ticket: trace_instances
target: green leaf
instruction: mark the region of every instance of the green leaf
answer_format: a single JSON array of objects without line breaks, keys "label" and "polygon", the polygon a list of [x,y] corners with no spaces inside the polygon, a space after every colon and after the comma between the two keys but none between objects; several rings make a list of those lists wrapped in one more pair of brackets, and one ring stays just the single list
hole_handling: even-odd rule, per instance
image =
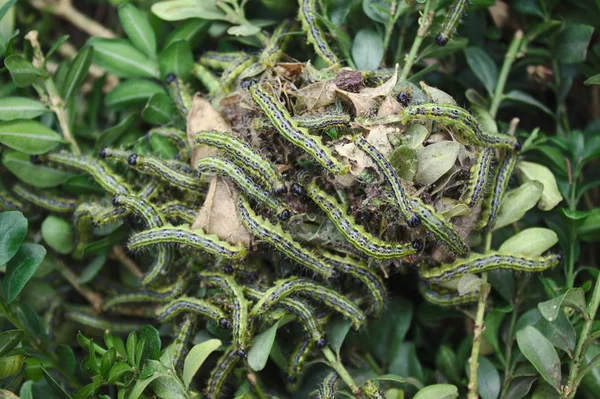
[{"label": "green leaf", "polygon": [[417,59],[417,61],[428,58],[434,58],[439,59],[457,52],[466,48],[468,44],[468,38],[454,38],[445,45],[446,46],[441,47],[437,44],[433,43],[425,47]]},{"label": "green leaf", "polygon": [[31,163],[29,155],[13,150],[8,150],[4,152],[2,159],[4,166],[18,178],[25,183],[38,188],[49,188],[58,186],[64,183],[70,177],[74,175],[72,172],[54,169],[39,165],[35,165]]},{"label": "green leaf", "polygon": [[14,82],[17,87],[26,87],[32,84],[38,77],[43,76],[43,72],[39,69],[33,66],[33,64],[20,55],[11,55],[4,60],[5,66],[9,71]]},{"label": "green leaf", "polygon": [[477,391],[482,399],[494,399],[498,398],[500,392],[501,386],[500,376],[497,370],[489,359],[483,356],[479,356],[479,369],[477,377],[478,384]]},{"label": "green leaf", "polygon": [[5,2],[0,9],[0,19],[1,21],[4,17],[12,7],[16,4],[17,0],[9,0]]},{"label": "green leaf", "polygon": [[21,387],[20,386],[19,395],[20,399],[34,399],[33,396],[32,390],[33,382],[32,380],[28,380],[23,383]]},{"label": "green leaf", "polygon": [[50,59],[50,58],[63,43],[67,41],[70,37],[68,34],[64,34],[66,35],[63,35],[53,43],[51,48],[48,51],[45,56],[46,60]]},{"label": "green leaf", "polygon": [[516,101],[522,103],[531,105],[541,110],[547,114],[554,118],[554,114],[552,110],[529,94],[525,92],[518,90],[512,90],[504,95],[504,99]]},{"label": "green leaf", "polygon": [[549,321],[553,321],[557,319],[558,315],[562,308],[564,306],[572,308],[583,314],[587,313],[585,299],[583,291],[581,288],[570,288],[563,294],[557,297],[547,301],[538,303],[538,309],[544,318]]},{"label": "green leaf", "polygon": [[200,18],[208,20],[220,20],[227,21],[228,17],[216,6],[214,0],[204,1],[200,2],[196,0],[172,0],[170,1],[164,1],[153,4],[151,8],[152,12],[161,19],[169,21],[175,21],[193,18]]},{"label": "green leaf", "polygon": [[56,394],[57,394],[59,398],[64,399],[71,399],[71,397],[53,377],[42,367],[41,370],[42,373],[44,378],[48,384]]},{"label": "green leaf", "polygon": [[175,118],[175,109],[173,102],[169,96],[163,93],[155,93],[150,99],[142,112],[142,118],[149,123],[159,125],[164,125],[169,123]]},{"label": "green leaf", "polygon": [[337,354],[338,354],[345,339],[351,327],[351,323],[350,320],[336,319],[329,323],[327,327],[327,337],[329,341],[329,345],[332,350]]},{"label": "green leaf", "polygon": [[102,132],[96,141],[94,148],[98,150],[103,147],[111,144],[118,140],[137,119],[137,114],[131,113],[124,118],[116,125]]},{"label": "green leaf", "polygon": [[534,326],[543,335],[557,348],[561,349],[568,354],[571,359],[574,354],[575,343],[577,338],[576,331],[564,312],[559,312],[557,318],[551,321],[544,319],[539,320]]},{"label": "green leaf", "polygon": [[126,3],[119,7],[118,14],[124,30],[132,44],[151,58],[156,58],[156,37],[148,18],[141,11],[131,4]]},{"label": "green leaf", "polygon": [[46,249],[42,246],[37,244],[23,244],[19,249],[15,256],[8,262],[6,269],[6,274],[2,283],[3,292],[8,303],[13,302],[29,280],[35,273],[46,253]]},{"label": "green leaf", "polygon": [[591,241],[597,238],[600,232],[600,208],[594,208],[578,227],[577,230],[578,235],[585,241]]},{"label": "green leaf", "polygon": [[584,85],[596,85],[600,84],[600,74],[597,74],[593,76],[584,81]]},{"label": "green leaf", "polygon": [[6,264],[18,251],[24,241],[27,234],[28,222],[21,212],[15,211],[0,212],[0,266]]},{"label": "green leaf", "polygon": [[537,181],[543,183],[543,191],[537,207],[542,210],[547,211],[552,209],[563,200],[557,185],[556,178],[549,168],[543,165],[531,162],[521,161],[516,164],[516,172],[521,182]]},{"label": "green leaf", "polygon": [[[437,351],[435,364],[437,369],[439,369],[447,379],[451,382],[456,382],[460,381],[460,367],[458,367],[458,360],[456,355],[452,348],[448,345],[442,344]],[[489,327],[486,323],[486,328],[483,332],[488,332]]]},{"label": "green leaf", "polygon": [[[362,0],[362,6],[364,13],[372,20],[384,24],[388,22],[391,18],[390,9],[392,3],[388,0]],[[396,11],[396,17],[399,17],[411,8],[411,5],[405,2],[395,2],[398,8]]]},{"label": "green leaf", "polygon": [[13,376],[19,372],[22,368],[25,361],[25,357],[21,354],[16,354],[16,355],[1,357],[0,360],[0,379],[4,379],[8,377]]},{"label": "green leaf", "polygon": [[131,79],[123,82],[116,86],[105,98],[105,105],[110,108],[119,109],[134,105],[141,105],[146,104],[149,99],[156,93],[166,93],[162,86],[152,81],[143,79]]},{"label": "green leaf", "polygon": [[153,372],[148,378],[142,379],[138,379],[129,394],[128,399],[138,399],[142,394],[148,385],[156,379],[162,375],[161,373]]},{"label": "green leaf", "polygon": [[260,32],[260,27],[250,24],[245,24],[241,25],[235,26],[230,27],[227,31],[228,34],[235,36],[250,36],[254,35],[259,32]]},{"label": "green leaf", "polygon": [[108,379],[111,369],[115,363],[116,359],[116,348],[110,348],[102,357],[100,363],[100,373],[104,378]]},{"label": "green leaf", "polygon": [[485,315],[485,325],[486,327],[483,334],[485,338],[491,345],[496,353],[502,361],[504,365],[504,355],[503,351],[500,346],[499,341],[500,329],[503,320],[505,316],[505,313],[495,309],[493,309]]},{"label": "green leaf", "polygon": [[61,254],[68,254],[73,250],[74,244],[73,228],[70,222],[54,215],[49,215],[44,221],[41,226],[41,233],[44,240],[52,249]]},{"label": "green leaf", "polygon": [[106,192],[93,180],[86,174],[73,176],[68,178],[63,185],[63,188],[68,192],[74,194],[96,194],[100,195]]},{"label": "green leaf", "polygon": [[207,34],[212,22],[208,20],[198,19],[190,19],[178,25],[169,35],[166,39],[163,48],[166,48],[176,41],[183,40],[188,41],[192,47],[198,45]]},{"label": "green leaf", "polygon": [[274,342],[277,330],[282,319],[280,319],[268,329],[257,335],[253,338],[252,345],[248,353],[248,363],[252,370],[256,371],[260,371],[265,367]]},{"label": "green leaf", "polygon": [[114,382],[118,380],[123,376],[128,373],[133,371],[132,367],[128,364],[124,362],[119,362],[115,364],[114,364],[109,373],[109,382]]},{"label": "green leaf", "polygon": [[538,181],[528,181],[517,188],[508,192],[503,200],[499,210],[497,219],[493,229],[495,230],[508,225],[521,219],[529,209],[533,208],[541,197],[544,186]]},{"label": "green leaf", "polygon": [[490,95],[494,93],[498,78],[498,73],[496,65],[489,55],[482,49],[477,47],[469,47],[464,50],[467,62],[470,68],[484,86]]},{"label": "green leaf", "polygon": [[544,379],[560,393],[561,384],[561,371],[560,360],[556,351],[553,346],[538,330],[530,325],[522,330],[518,331],[516,335],[519,348],[523,354],[533,365]]},{"label": "green leaf", "polygon": [[567,24],[558,34],[555,39],[555,45],[553,51],[553,58],[564,64],[571,64],[584,62],[586,59],[589,43],[594,30],[594,27],[588,25],[578,24]]},{"label": "green leaf", "polygon": [[72,95],[76,92],[85,80],[92,62],[94,51],[93,47],[87,45],[81,48],[81,49],[73,60],[69,68],[62,86],[63,97],[65,101],[68,101]]},{"label": "green leaf", "polygon": [[145,325],[141,330],[139,334],[139,339],[145,341],[144,349],[140,365],[143,364],[144,360],[148,359],[157,360],[160,356],[161,343],[159,331],[151,325]]},{"label": "green leaf", "polygon": [[178,154],[178,150],[176,146],[165,137],[157,134],[152,134],[148,140],[153,154],[156,154],[159,158],[164,159],[173,159]]},{"label": "green leaf", "polygon": [[91,281],[95,277],[105,264],[107,257],[106,252],[101,253],[97,256],[84,267],[80,274],[78,282],[80,284],[85,284]]},{"label": "green leaf", "polygon": [[135,332],[131,332],[128,336],[126,343],[127,361],[132,367],[135,367],[135,352],[137,344],[138,339],[137,338],[137,333]]},{"label": "green leaf", "polygon": [[376,30],[368,29],[359,30],[354,39],[352,46],[352,57],[356,65],[357,69],[377,69],[384,55],[383,40],[380,34]]},{"label": "green leaf", "polygon": [[221,346],[222,342],[218,339],[210,339],[194,346],[190,351],[184,360],[183,377],[183,381],[186,388],[188,388],[194,376],[209,355]]},{"label": "green leaf", "polygon": [[40,101],[24,97],[5,97],[0,99],[0,120],[29,119],[35,118],[40,115],[49,111]]},{"label": "green leaf", "polygon": [[441,141],[417,149],[418,165],[415,177],[415,181],[419,184],[427,186],[433,184],[443,175],[451,169],[456,161],[461,146],[457,142],[449,141]]},{"label": "green leaf", "polygon": [[76,367],[77,363],[74,352],[70,346],[66,345],[59,345],[56,349],[56,354],[58,357],[59,364],[62,370],[68,375],[75,375]]},{"label": "green leaf", "polygon": [[435,385],[431,385],[419,390],[413,399],[454,399],[458,397],[458,390],[456,386],[449,384],[437,384]]},{"label": "green leaf", "polygon": [[29,154],[43,154],[55,148],[58,144],[63,142],[62,136],[37,121],[25,119],[18,119],[0,123],[0,143],[24,153]]},{"label": "green leaf", "polygon": [[[370,338],[365,344],[377,359],[384,363],[388,363],[394,360],[406,335],[411,324],[413,313],[413,306],[411,302],[399,298],[391,299],[387,308],[380,317],[374,320],[368,327],[367,334]],[[394,374],[405,375],[404,373],[393,372]]]},{"label": "green leaf", "polygon": [[539,256],[558,242],[558,236],[554,231],[546,228],[530,228],[523,230],[505,241],[498,250],[500,252],[526,255],[527,256]]},{"label": "green leaf", "polygon": [[25,333],[21,330],[9,330],[0,334],[0,358],[6,355],[14,348],[19,344]]},{"label": "green leaf", "polygon": [[184,40],[180,40],[171,44],[161,52],[158,58],[161,73],[163,78],[170,73],[172,73],[184,80],[188,79],[194,64],[193,56],[190,43]]},{"label": "green leaf", "polygon": [[94,63],[103,68],[108,72],[124,78],[147,77],[153,77],[158,78],[159,76],[157,65],[145,55],[131,45],[128,41],[121,39],[109,39],[94,37],[87,42],[94,47]]},{"label": "green leaf", "polygon": [[386,375],[381,375],[370,379],[370,381],[391,381],[401,383],[407,382],[406,381],[403,377],[393,374],[384,374]]},{"label": "green leaf", "polygon": [[424,381],[424,375],[423,368],[417,356],[415,345],[413,342],[403,342],[395,351],[394,348],[390,348],[389,353],[391,360],[389,364],[388,371],[390,373],[403,376],[408,381],[411,376],[421,382]]}]

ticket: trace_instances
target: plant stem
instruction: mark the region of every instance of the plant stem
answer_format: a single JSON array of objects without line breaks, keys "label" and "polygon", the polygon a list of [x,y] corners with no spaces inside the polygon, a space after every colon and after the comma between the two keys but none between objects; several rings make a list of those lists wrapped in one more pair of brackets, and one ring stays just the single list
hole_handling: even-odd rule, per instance
[{"label": "plant stem", "polygon": [[512,371],[511,367],[512,355],[512,345],[514,341],[514,331],[518,317],[518,311],[521,303],[520,280],[519,276],[517,275],[515,294],[509,327],[507,335],[505,354],[505,370],[502,391],[500,398],[503,398],[506,394],[512,379]]},{"label": "plant stem", "polygon": [[387,51],[392,32],[395,24],[397,20],[396,13],[398,12],[397,1],[392,1],[390,9],[390,15],[388,21],[386,22],[384,42],[383,46],[384,50],[384,55]]},{"label": "plant stem", "polygon": [[402,26],[399,37],[395,52],[393,61],[394,65],[399,63],[401,58],[402,51],[406,34],[406,26],[407,26],[410,13],[405,13],[402,24]]},{"label": "plant stem", "polygon": [[[470,369],[470,374],[468,388],[468,399],[476,399],[479,397],[477,392],[478,376],[478,360],[481,341],[485,327],[484,322],[486,303],[487,298],[490,290],[490,286],[487,282],[487,273],[482,273],[481,279],[486,282],[480,286],[480,294],[477,309],[474,331],[474,336],[472,346],[472,353],[469,361]],[[492,233],[490,229],[486,234],[485,239],[484,253],[488,253],[491,247]]]},{"label": "plant stem", "polygon": [[322,351],[329,363],[332,368],[337,372],[340,377],[348,386],[354,395],[359,394],[359,388],[354,381],[350,375],[336,356],[328,346],[324,348],[323,347]]},{"label": "plant stem", "polygon": [[117,38],[116,34],[111,30],[106,28],[101,24],[90,18],[73,7],[71,0],[60,0],[57,2],[46,0],[31,0],[32,6],[41,11],[48,12],[66,20],[88,35],[106,38]]},{"label": "plant stem", "polygon": [[[241,25],[251,25],[249,21],[244,17],[242,9],[234,9],[229,6],[222,1],[217,1],[216,4],[227,16],[230,22],[234,24]],[[253,36],[259,40],[260,44],[265,47],[269,40],[269,39],[265,34],[260,31]]]},{"label": "plant stem", "polygon": [[403,81],[407,78],[409,74],[423,40],[427,34],[428,30],[432,23],[434,14],[432,9],[430,12],[431,4],[431,0],[427,0],[424,7],[421,17],[419,20],[419,28],[416,36],[414,40],[410,51],[403,68],[402,72],[400,76],[399,81]]},{"label": "plant stem", "polygon": [[578,388],[577,380],[580,380],[579,373],[585,357],[584,344],[588,337],[592,329],[593,323],[595,319],[596,313],[600,304],[600,274],[596,281],[592,297],[587,309],[587,315],[577,343],[570,370],[569,375],[568,382],[564,390],[564,398],[573,399]]},{"label": "plant stem", "polygon": [[73,272],[63,263],[57,259],[56,264],[58,270],[61,274],[73,287],[76,291],[80,294],[91,304],[93,308],[96,312],[100,312],[102,309],[103,299],[99,294],[81,286],[78,281],[79,277]]},{"label": "plant stem", "polygon": [[517,56],[519,50],[520,50],[523,37],[523,30],[517,30],[509,47],[508,51],[505,56],[504,62],[501,70],[498,79],[490,108],[490,113],[493,118],[495,118],[497,114],[503,96],[505,85],[513,63]]}]

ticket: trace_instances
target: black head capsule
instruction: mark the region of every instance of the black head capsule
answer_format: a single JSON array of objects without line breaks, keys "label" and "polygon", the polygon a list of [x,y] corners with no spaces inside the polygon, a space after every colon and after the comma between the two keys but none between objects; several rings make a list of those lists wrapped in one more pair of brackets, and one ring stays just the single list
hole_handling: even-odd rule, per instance
[{"label": "black head capsule", "polygon": [[297,378],[291,375],[287,375],[287,381],[292,384],[293,384],[297,382]]},{"label": "black head capsule", "polygon": [[227,274],[233,274],[234,270],[234,268],[230,265],[225,265],[223,268],[223,272]]},{"label": "black head capsule", "polygon": [[115,194],[113,197],[113,198],[112,202],[114,206],[118,206],[119,205],[119,201],[118,198],[119,194]]},{"label": "black head capsule", "polygon": [[169,84],[175,82],[177,78],[175,74],[171,73],[169,73],[168,75],[167,73],[165,80],[167,84]]},{"label": "black head capsule", "polygon": [[444,46],[447,44],[448,40],[448,39],[443,36],[442,34],[438,34],[435,39],[436,44],[439,46]]},{"label": "black head capsule", "polygon": [[287,186],[283,185],[280,186],[276,187],[275,187],[273,191],[274,191],[274,194],[280,196],[285,194],[289,191],[288,190]]},{"label": "black head capsule", "polygon": [[30,157],[30,161],[34,164],[40,164],[41,162],[40,156],[38,155],[31,155]]},{"label": "black head capsule", "polygon": [[106,158],[106,151],[107,147],[105,145],[104,148],[103,146],[99,152],[99,157],[103,159]]},{"label": "black head capsule", "polygon": [[291,186],[291,193],[297,196],[301,196],[304,194],[304,190],[302,186],[297,183],[293,183]]},{"label": "black head capsule", "polygon": [[242,359],[246,359],[247,357],[246,352],[244,350],[240,349],[238,349],[236,353],[238,357]]},{"label": "black head capsule", "polygon": [[421,221],[419,217],[415,215],[413,215],[407,222],[407,224],[410,228],[414,228],[418,227],[421,223]]},{"label": "black head capsule", "polygon": [[128,158],[128,164],[134,166],[132,165],[136,165],[138,156],[137,154],[133,153]]},{"label": "black head capsule", "polygon": [[230,329],[232,326],[230,321],[224,318],[223,318],[219,320],[219,324],[222,329]]},{"label": "black head capsule", "polygon": [[515,143],[514,150],[516,151],[520,151],[522,147],[522,145],[517,139],[516,145]]},{"label": "black head capsule", "polygon": [[279,213],[278,218],[282,221],[286,221],[291,217],[291,213],[289,210],[285,209]]},{"label": "black head capsule", "polygon": [[396,98],[397,100],[402,106],[407,107],[412,99],[412,95],[409,92],[405,91],[400,91],[397,96]]},{"label": "black head capsule", "polygon": [[322,349],[326,347],[327,345],[327,340],[323,337],[322,337],[318,339],[316,343],[317,348]]},{"label": "black head capsule", "polygon": [[424,248],[424,244],[422,240],[418,239],[416,239],[412,241],[412,246],[415,250],[420,251]]}]

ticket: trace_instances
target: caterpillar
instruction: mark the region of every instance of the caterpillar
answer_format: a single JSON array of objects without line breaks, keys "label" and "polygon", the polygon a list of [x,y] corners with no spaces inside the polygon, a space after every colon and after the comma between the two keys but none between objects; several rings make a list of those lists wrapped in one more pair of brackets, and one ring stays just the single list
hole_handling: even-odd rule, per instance
[{"label": "caterpillar", "polygon": [[[297,345],[291,355],[290,359],[288,363],[287,372],[287,380],[290,384],[294,385],[298,382],[298,378],[303,368],[307,357],[309,356],[313,349],[315,344],[314,341],[305,335]],[[289,390],[293,390],[293,388]]]},{"label": "caterpillar", "polygon": [[206,157],[198,160],[195,165],[196,169],[200,172],[205,172],[218,174],[222,176],[230,178],[239,188],[247,194],[268,207],[276,213],[280,220],[287,220],[291,215],[289,209],[280,201],[274,198],[251,178],[245,174],[243,170],[228,160],[216,157]]},{"label": "caterpillar", "polygon": [[267,44],[261,53],[258,61],[266,68],[271,68],[275,66],[279,60],[283,52],[289,38],[286,34],[289,30],[291,24],[289,20],[284,20],[273,32]]},{"label": "caterpillar", "polygon": [[375,147],[369,143],[366,139],[359,135],[355,135],[352,140],[356,146],[373,159],[380,173],[382,173],[392,188],[396,201],[396,205],[402,215],[406,220],[409,227],[417,227],[421,222],[420,218],[410,209],[412,208],[408,197],[405,192],[400,179],[395,169]]},{"label": "caterpillar", "polygon": [[361,388],[361,391],[365,399],[385,399],[385,395],[380,391],[374,383],[374,382],[369,380],[365,382]]},{"label": "caterpillar", "polygon": [[64,312],[64,318],[66,319],[91,328],[103,331],[109,331],[114,333],[123,334],[138,330],[142,328],[144,324],[136,322],[131,322],[117,321],[97,316],[90,310],[86,308],[72,307],[67,307]]},{"label": "caterpillar", "polygon": [[211,68],[217,70],[223,70],[227,68],[230,64],[241,59],[245,59],[249,58],[249,55],[243,52],[224,52],[208,51],[203,54],[199,60],[200,64]]},{"label": "caterpillar", "polygon": [[207,90],[208,90],[209,94],[216,93],[220,88],[220,84],[219,80],[215,74],[214,74],[204,66],[198,63],[195,63],[192,71],[194,75]]},{"label": "caterpillar", "polygon": [[255,214],[248,203],[244,196],[239,196],[238,201],[238,213],[243,224],[249,232],[270,244],[280,251],[288,257],[326,279],[333,277],[337,274],[333,266],[320,257],[310,251],[293,239],[289,233],[283,230],[279,224],[275,225]]},{"label": "caterpillar", "polygon": [[319,386],[317,394],[317,399],[335,399],[337,395],[339,382],[339,375],[335,372],[331,372],[325,377]]},{"label": "caterpillar", "polygon": [[90,242],[93,235],[93,223],[92,221],[95,214],[99,212],[101,208],[96,205],[86,203],[82,203],[76,208],[73,217],[73,222],[75,229],[75,247],[71,255],[74,259],[79,260],[83,259],[85,246]]},{"label": "caterpillar", "polygon": [[330,128],[345,127],[351,122],[351,116],[346,113],[334,111],[335,112],[325,112],[317,114],[294,116],[293,119],[299,126],[311,130],[325,130]]},{"label": "caterpillar", "polygon": [[159,127],[151,129],[148,133],[148,136],[153,137],[151,136],[157,135],[163,137],[178,149],[178,155],[179,159],[188,159],[191,154],[190,149],[185,132],[174,128]]},{"label": "caterpillar", "polygon": [[343,257],[336,255],[326,251],[321,251],[320,254],[325,258],[338,270],[355,278],[361,282],[367,289],[371,298],[371,303],[367,313],[375,316],[381,313],[384,307],[384,303],[387,296],[387,291],[383,282],[377,273],[368,268],[362,261],[354,259],[349,256]]},{"label": "caterpillar", "polygon": [[155,290],[139,289],[121,293],[106,300],[103,305],[104,309],[107,310],[116,306],[124,304],[152,302],[165,302],[173,299],[182,294],[187,286],[187,282],[184,278],[180,277],[172,284]]},{"label": "caterpillar", "polygon": [[472,254],[469,258],[458,259],[450,264],[444,264],[440,266],[428,269],[420,268],[419,273],[421,278],[425,279],[429,283],[437,284],[446,281],[456,279],[470,273],[480,273],[498,269],[510,269],[515,271],[530,272],[540,272],[552,268],[558,264],[563,257],[559,254],[552,254],[547,256],[531,257],[526,256],[505,254],[497,252],[491,252],[486,254]]},{"label": "caterpillar", "polygon": [[73,199],[46,196],[46,195],[32,191],[20,184],[16,184],[12,188],[15,194],[21,198],[41,208],[57,213],[68,213],[73,212],[80,203],[80,201]]},{"label": "caterpillar", "polygon": [[494,225],[497,215],[499,209],[510,180],[512,173],[518,158],[518,154],[514,151],[506,151],[501,157],[499,165],[494,174],[491,187],[483,204],[483,211],[476,227],[479,229],[486,227],[492,229]]},{"label": "caterpillar", "polygon": [[[277,306],[292,314],[294,314],[302,325],[308,335],[316,344],[319,349],[324,348],[327,344],[325,336],[319,323],[314,315],[314,309],[311,308],[302,301],[288,297],[279,300]],[[259,289],[245,286],[244,289],[244,293],[257,302],[259,300],[264,296],[265,292]]]},{"label": "caterpillar", "polygon": [[444,288],[440,286],[428,284],[425,280],[420,280],[419,285],[419,291],[425,300],[436,305],[445,307],[456,306],[477,302],[479,298],[479,292],[470,292],[464,295],[460,295],[457,291]]},{"label": "caterpillar", "polygon": [[227,68],[223,72],[220,79],[220,86],[223,91],[229,91],[229,90],[235,81],[240,75],[243,72],[256,62],[256,57],[249,57],[247,58],[241,58],[229,64]]},{"label": "caterpillar", "polygon": [[196,316],[191,314],[186,314],[183,319],[182,323],[179,326],[179,330],[173,344],[174,345],[173,354],[174,354],[173,363],[177,370],[182,370],[184,361],[187,354],[187,349],[191,341],[194,331],[196,323]]},{"label": "caterpillar", "polygon": [[237,354],[237,350],[234,345],[227,348],[222,356],[218,360],[215,367],[211,372],[205,391],[205,395],[207,399],[216,399],[220,396],[221,390],[227,378],[238,362],[240,358]]},{"label": "caterpillar", "polygon": [[4,211],[19,211],[24,212],[25,208],[24,204],[19,200],[13,197],[7,192],[4,190],[0,190],[0,209]]},{"label": "caterpillar", "polygon": [[303,29],[307,35],[308,42],[313,45],[316,52],[327,64],[331,66],[339,64],[340,62],[336,55],[331,50],[325,38],[324,34],[317,21],[316,4],[316,0],[299,0],[299,19],[301,20]]},{"label": "caterpillar", "polygon": [[287,193],[287,188],[280,173],[270,162],[265,159],[246,143],[227,133],[215,131],[205,131],[193,134],[193,140],[196,145],[208,145],[220,149],[240,167],[263,183],[267,183],[274,193],[279,195]]},{"label": "caterpillar", "polygon": [[86,156],[77,156],[65,151],[61,151],[57,153],[50,153],[39,157],[40,160],[44,159],[50,162],[58,164],[75,169],[83,171],[91,175],[94,180],[105,190],[112,194],[127,194],[132,191],[131,187],[120,177],[112,172],[108,166],[101,161],[95,160]]},{"label": "caterpillar", "polygon": [[310,135],[306,129],[300,127],[294,122],[289,113],[277,99],[258,84],[254,84],[250,89],[250,93],[253,99],[261,109],[265,113],[281,135],[293,144],[301,148],[310,155],[321,165],[334,174],[344,174],[349,170],[349,165],[344,165],[333,156],[330,151],[322,142],[320,137]]},{"label": "caterpillar", "polygon": [[450,11],[448,14],[440,32],[435,38],[436,44],[440,46],[445,46],[452,37],[456,30],[458,25],[461,21],[462,15],[466,10],[469,0],[455,0],[450,7]]},{"label": "caterpillar", "polygon": [[176,226],[167,225],[143,231],[134,234],[129,238],[128,245],[129,249],[134,250],[151,245],[160,244],[169,244],[176,243],[185,245],[199,249],[217,256],[222,256],[229,259],[236,259],[243,258],[246,254],[246,249],[241,243],[236,245],[227,242],[220,239],[214,235],[207,235],[201,230],[192,230],[186,226]]},{"label": "caterpillar", "polygon": [[467,205],[472,208],[479,203],[481,199],[481,195],[485,192],[490,168],[494,154],[494,149],[490,147],[481,150],[476,161],[473,165],[470,171],[471,175],[470,180],[466,194]]},{"label": "caterpillar", "polygon": [[454,105],[444,104],[427,103],[419,105],[409,106],[404,108],[401,113],[401,119],[402,123],[424,118],[436,121],[451,130],[456,140],[465,145],[471,145],[485,147],[490,146],[509,149],[510,150],[520,150],[520,144],[514,136],[489,133],[483,131],[474,117],[467,111],[463,108]]},{"label": "caterpillar", "polygon": [[322,302],[327,306],[335,310],[351,320],[355,330],[359,330],[365,320],[365,315],[358,307],[344,296],[333,290],[300,278],[288,278],[290,279],[279,280],[273,287],[266,291],[264,296],[254,305],[251,311],[251,315],[258,316],[263,314],[280,300],[294,294],[299,294],[311,297]]},{"label": "caterpillar", "polygon": [[184,296],[174,300],[156,310],[156,317],[158,321],[162,323],[170,320],[182,313],[192,313],[198,316],[201,316],[217,323],[221,328],[228,329],[232,326],[225,314],[220,308],[201,299]]},{"label": "caterpillar", "polygon": [[113,205],[132,209],[145,223],[146,227],[150,229],[162,226],[166,223],[165,219],[156,207],[149,201],[134,195],[129,195],[115,194],[113,198]]},{"label": "caterpillar", "polygon": [[158,177],[172,186],[195,193],[204,191],[205,184],[202,179],[181,172],[171,167],[166,162],[154,157],[148,157],[128,152],[104,147],[99,154],[101,158],[117,161],[120,163],[124,163],[136,170],[143,173],[153,175]]},{"label": "caterpillar", "polygon": [[157,210],[167,219],[180,219],[184,221],[189,224],[191,224],[196,220],[197,211],[193,209],[187,207],[182,203],[178,201],[171,201],[161,205]]},{"label": "caterpillar", "polygon": [[207,281],[209,285],[213,285],[219,286],[230,299],[232,308],[232,313],[234,345],[236,346],[238,355],[242,358],[246,358],[246,352],[249,338],[248,329],[249,322],[248,315],[248,303],[243,294],[243,290],[235,281],[232,276],[226,276],[222,274],[213,272],[202,272],[199,276]]},{"label": "caterpillar", "polygon": [[355,248],[372,257],[379,259],[385,259],[403,257],[415,254],[416,250],[411,244],[399,243],[392,243],[382,240],[367,232],[364,227],[356,223],[355,219],[351,216],[347,215],[345,206],[339,203],[336,199],[320,189],[314,179],[306,186],[306,193],[327,215],[347,241],[351,243]]},{"label": "caterpillar", "polygon": [[186,119],[192,106],[192,96],[186,83],[184,83],[182,79],[178,78],[175,74],[169,73],[166,77],[166,82],[168,86],[170,95],[174,101],[179,112],[184,119]]}]

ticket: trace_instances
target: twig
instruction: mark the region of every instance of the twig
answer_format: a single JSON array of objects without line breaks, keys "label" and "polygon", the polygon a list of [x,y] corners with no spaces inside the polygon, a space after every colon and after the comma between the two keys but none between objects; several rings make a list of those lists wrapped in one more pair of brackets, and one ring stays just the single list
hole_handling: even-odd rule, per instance
[{"label": "twig", "polygon": [[500,72],[490,107],[490,113],[493,118],[496,117],[500,104],[503,98],[503,94],[507,79],[512,66],[512,64],[517,57],[517,54],[520,49],[523,38],[523,31],[517,30],[506,54],[502,68]]},{"label": "twig", "polygon": [[113,245],[111,255],[121,263],[128,268],[130,272],[134,275],[139,278],[143,278],[143,272],[139,268],[135,262],[130,258],[127,255],[122,247],[118,245]]},{"label": "twig", "polygon": [[340,377],[348,386],[353,394],[357,395],[360,391],[360,388],[356,384],[353,379],[336,356],[328,346],[324,348],[323,347],[322,351],[328,361],[330,366],[337,372]]},{"label": "twig", "polygon": [[103,304],[103,299],[99,294],[81,286],[78,281],[79,277],[73,272],[61,261],[57,260],[56,263],[58,270],[67,281],[72,285],[74,289],[84,297],[91,305],[96,312],[101,312]]},{"label": "twig", "polygon": [[418,52],[423,40],[427,34],[428,30],[432,23],[434,14],[432,9],[430,12],[431,0],[427,0],[424,7],[421,17],[419,20],[419,27],[417,34],[413,43],[410,51],[403,68],[402,72],[400,76],[399,81],[405,80],[408,76],[416,58]]},{"label": "twig", "polygon": [[92,36],[107,38],[115,38],[118,36],[111,30],[106,28],[94,20],[90,18],[73,7],[71,0],[30,0],[31,4],[38,10],[48,12],[66,20],[84,32]]}]

